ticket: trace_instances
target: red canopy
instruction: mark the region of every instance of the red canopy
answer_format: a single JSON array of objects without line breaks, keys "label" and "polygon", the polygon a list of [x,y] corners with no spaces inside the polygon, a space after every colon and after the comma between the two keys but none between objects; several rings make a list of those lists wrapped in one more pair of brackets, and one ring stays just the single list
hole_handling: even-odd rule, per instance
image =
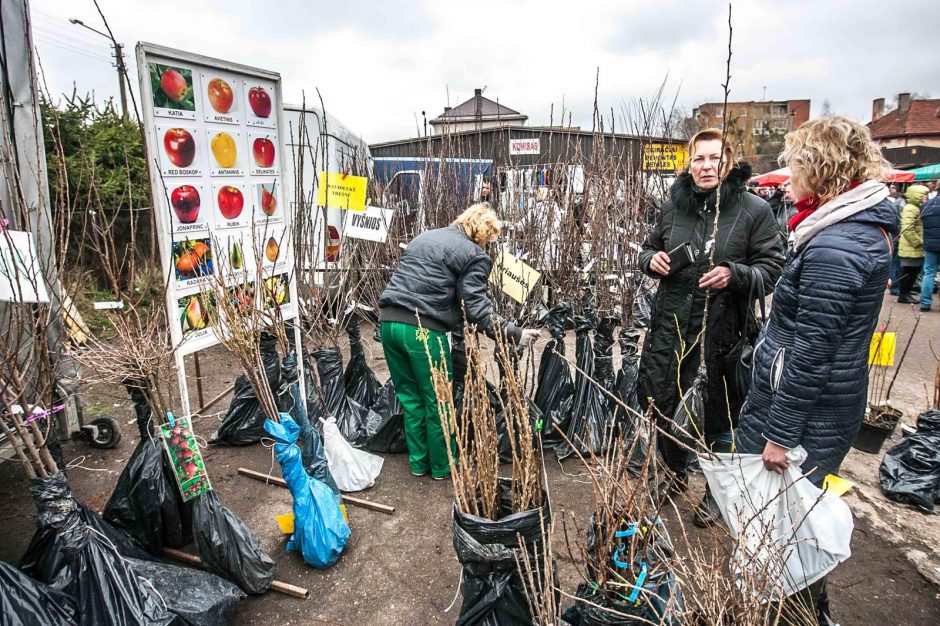
[{"label": "red canopy", "polygon": [[[788,181],[792,172],[789,167],[784,167],[770,172],[752,177],[748,182],[752,184],[757,183],[758,186],[765,187],[771,186],[776,187]],[[907,183],[914,182],[915,178],[914,172],[891,169],[883,182],[898,183]]]},{"label": "red canopy", "polygon": [[896,170],[892,169],[889,173],[884,182],[899,183],[910,183],[915,181],[915,173],[911,171]]}]

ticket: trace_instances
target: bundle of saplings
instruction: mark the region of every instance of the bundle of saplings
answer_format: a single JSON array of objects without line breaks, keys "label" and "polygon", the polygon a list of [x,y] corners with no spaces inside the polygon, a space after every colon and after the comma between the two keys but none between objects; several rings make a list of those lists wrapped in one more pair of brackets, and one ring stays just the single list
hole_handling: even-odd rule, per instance
[{"label": "bundle of saplings", "polygon": [[[264,428],[265,415],[251,381],[243,374],[236,379],[233,394],[233,398],[225,417],[215,433],[209,439],[210,444],[246,445],[260,442],[265,433]],[[261,333],[259,345],[265,378],[271,391],[276,391],[280,385],[281,369],[281,361],[277,350],[278,340],[274,333]]]},{"label": "bundle of saplings", "polygon": [[346,392],[343,370],[342,353],[338,347],[316,349],[312,354],[316,362],[319,378],[320,405],[310,407],[310,420],[333,417],[345,439],[354,446],[360,447],[365,443],[367,436],[366,424],[370,421],[369,409],[350,397]]}]

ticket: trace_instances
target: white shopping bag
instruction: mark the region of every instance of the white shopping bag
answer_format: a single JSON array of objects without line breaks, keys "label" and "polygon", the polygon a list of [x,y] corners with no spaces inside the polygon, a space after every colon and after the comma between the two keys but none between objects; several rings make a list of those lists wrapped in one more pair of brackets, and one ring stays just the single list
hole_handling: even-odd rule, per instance
[{"label": "white shopping bag", "polygon": [[733,536],[742,539],[733,557],[735,571],[740,572],[747,568],[764,568],[779,580],[779,587],[771,590],[771,594],[791,595],[819,580],[851,555],[850,542],[854,524],[850,508],[839,497],[825,493],[803,477],[800,466],[806,458],[806,452],[801,446],[786,453],[791,465],[783,475],[766,470],[760,454],[717,454],[712,457],[699,456],[699,461],[713,495]]},{"label": "white shopping bag", "polygon": [[353,448],[340,432],[333,417],[323,421],[323,427],[324,449],[330,471],[339,489],[344,492],[356,492],[371,487],[380,473],[384,462],[383,458],[367,452]]}]

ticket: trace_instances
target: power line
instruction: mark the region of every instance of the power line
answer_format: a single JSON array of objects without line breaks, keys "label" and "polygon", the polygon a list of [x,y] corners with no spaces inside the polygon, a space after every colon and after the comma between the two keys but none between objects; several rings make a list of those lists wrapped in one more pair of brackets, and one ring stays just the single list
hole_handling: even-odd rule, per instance
[{"label": "power line", "polygon": [[56,47],[64,51],[82,55],[95,60],[110,62],[112,61],[111,57],[106,56],[79,49],[63,43],[50,39],[46,35],[36,34],[34,32],[34,38],[39,42],[45,45]]},{"label": "power line", "polygon": [[78,48],[88,50],[89,52],[106,53],[111,50],[102,44],[93,44],[85,40],[79,40],[62,33],[49,30],[41,25],[36,25],[33,30],[34,33],[42,34],[54,40],[63,42]]}]

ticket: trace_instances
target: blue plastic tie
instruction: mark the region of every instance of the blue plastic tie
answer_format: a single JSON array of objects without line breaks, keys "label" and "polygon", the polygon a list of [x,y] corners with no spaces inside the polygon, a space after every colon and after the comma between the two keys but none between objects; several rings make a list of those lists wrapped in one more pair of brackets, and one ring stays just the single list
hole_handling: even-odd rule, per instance
[{"label": "blue plastic tie", "polygon": [[167,411],[167,418],[169,423],[171,427],[174,427],[176,423],[175,417],[171,411]]}]

